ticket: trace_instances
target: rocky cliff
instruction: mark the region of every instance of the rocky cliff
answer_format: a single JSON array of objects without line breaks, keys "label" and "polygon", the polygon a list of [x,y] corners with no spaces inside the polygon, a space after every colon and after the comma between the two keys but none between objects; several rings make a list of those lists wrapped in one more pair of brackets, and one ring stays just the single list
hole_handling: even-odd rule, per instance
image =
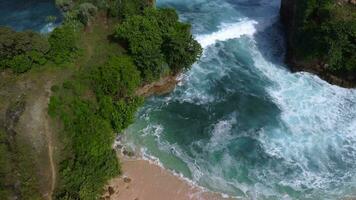
[{"label": "rocky cliff", "polygon": [[[308,16],[306,10],[309,3],[306,3],[307,0],[281,0],[280,16],[281,20],[285,27],[287,46],[286,62],[294,72],[299,71],[307,71],[318,75],[318,76],[332,84],[335,84],[344,87],[356,87],[356,73],[354,59],[355,61],[354,55],[351,55],[350,62],[352,66],[347,69],[343,66],[336,70],[330,66],[329,60],[330,54],[334,55],[338,53],[331,52],[331,45],[324,44],[321,42],[324,38],[320,39],[314,36],[312,33],[322,32],[321,27],[329,26],[322,17],[318,15],[319,10],[323,9],[316,7],[314,12]],[[355,5],[353,1],[344,0],[335,1],[335,6],[339,11],[345,7],[351,7],[351,12],[355,9]],[[319,52],[309,55],[311,56],[300,55],[310,50],[312,52],[317,45],[318,45],[325,49],[324,54]],[[350,29],[351,35],[351,49],[347,50],[353,54],[355,30],[354,25],[355,21],[354,20]],[[317,24],[313,29],[305,31],[305,27],[310,27],[310,24]],[[333,38],[335,45],[341,43],[338,38]],[[349,18],[356,17],[351,13],[349,17]],[[341,52],[342,55],[347,55],[347,53]],[[344,46],[340,46],[341,49],[346,47]],[[320,26],[320,31],[316,27]],[[341,66],[340,62],[336,65]],[[342,21],[341,16],[339,21]],[[319,43],[314,46],[314,43]],[[331,15],[335,18],[337,16]],[[329,38],[324,41],[330,40]],[[327,11],[331,13],[333,11]]]}]

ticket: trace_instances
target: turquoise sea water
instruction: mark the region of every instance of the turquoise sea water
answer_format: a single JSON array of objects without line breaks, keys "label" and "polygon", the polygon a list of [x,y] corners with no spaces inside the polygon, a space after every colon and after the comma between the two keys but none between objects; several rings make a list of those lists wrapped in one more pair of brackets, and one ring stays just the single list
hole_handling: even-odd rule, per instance
[{"label": "turquoise sea water", "polygon": [[200,185],[209,189],[245,199],[338,199],[356,194],[356,91],[333,86],[315,76],[308,73],[291,73],[283,63],[284,49],[283,33],[278,17],[280,1],[274,0],[158,0],[158,7],[174,7],[179,11],[181,20],[192,23],[194,35],[204,48],[204,54],[201,60],[188,72],[182,76],[182,83],[169,95],[150,98],[139,112],[135,123],[127,130],[128,142],[137,147],[147,156],[157,158],[165,167],[180,173]]}]

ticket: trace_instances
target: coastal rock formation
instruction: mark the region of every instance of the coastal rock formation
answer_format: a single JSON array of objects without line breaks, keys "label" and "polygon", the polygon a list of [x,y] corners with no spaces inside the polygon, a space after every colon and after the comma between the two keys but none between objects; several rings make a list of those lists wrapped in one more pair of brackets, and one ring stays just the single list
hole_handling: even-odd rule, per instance
[{"label": "coastal rock formation", "polygon": [[[306,16],[306,6],[302,4],[303,0],[281,0],[281,4],[280,13],[281,21],[285,27],[287,48],[286,58],[286,62],[294,72],[301,71],[305,71],[316,74],[323,79],[330,83],[349,88],[356,86],[356,71],[340,70],[333,70],[330,63],[328,62],[329,54],[327,53],[320,55],[319,51],[313,55],[304,56],[300,56],[300,52],[306,53],[305,49],[301,48],[300,44],[306,41],[313,43],[315,39],[310,37],[310,35],[304,35],[305,30],[303,29],[304,23],[316,23],[321,28],[324,19],[314,13],[310,16]],[[336,7],[340,10],[345,8],[355,6],[356,1],[352,0],[338,0]],[[341,39],[335,39],[334,43],[339,44]],[[326,51],[330,51],[331,47],[325,46]],[[304,48],[308,48],[308,43],[304,44]],[[310,33],[317,32],[317,30],[312,30]],[[351,28],[350,28],[350,33],[355,31]],[[334,16],[332,17],[336,18],[339,16]],[[348,50],[352,52],[352,48]],[[315,45],[320,45],[321,42]],[[332,55],[337,54],[332,52]]]}]

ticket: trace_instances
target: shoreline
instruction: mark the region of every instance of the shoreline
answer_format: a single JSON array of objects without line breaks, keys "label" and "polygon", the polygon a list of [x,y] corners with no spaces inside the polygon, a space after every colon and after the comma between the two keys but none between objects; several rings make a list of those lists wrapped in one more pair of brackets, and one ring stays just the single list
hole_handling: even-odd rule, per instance
[{"label": "shoreline", "polygon": [[[152,159],[141,154],[138,149],[132,152],[127,149],[126,143],[122,138],[126,136],[118,136],[113,147],[117,152],[117,156],[122,168],[122,174],[110,180],[104,188],[104,192],[100,199],[107,200],[184,200],[231,200],[236,199],[220,193],[210,191],[207,189],[198,185],[192,181],[168,169],[164,168],[158,160]],[[147,98],[156,95],[164,95],[169,93],[174,90],[176,86],[181,80],[181,73],[165,76],[154,82],[140,87],[136,92],[137,95]]]},{"label": "shoreline", "polygon": [[166,169],[155,161],[146,159],[140,156],[132,157],[125,156],[118,151],[118,158],[121,163],[123,173],[119,176],[111,179],[105,187],[105,193],[103,194],[101,199],[110,200],[165,200],[169,199],[174,200],[233,200],[236,198],[229,197],[226,195],[219,193],[210,191],[175,173],[170,170]]}]

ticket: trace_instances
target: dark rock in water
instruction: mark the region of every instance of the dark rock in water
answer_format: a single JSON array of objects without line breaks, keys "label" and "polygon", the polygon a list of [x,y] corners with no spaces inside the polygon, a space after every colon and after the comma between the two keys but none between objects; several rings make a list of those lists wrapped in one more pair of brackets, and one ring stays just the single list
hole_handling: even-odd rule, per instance
[{"label": "dark rock in water", "polygon": [[130,151],[125,148],[124,148],[122,152],[122,154],[129,157],[133,157],[135,155],[134,152]]},{"label": "dark rock in water", "polygon": [[117,149],[119,150],[123,148],[123,145],[121,144],[117,144],[116,146],[116,150]]},{"label": "dark rock in water", "polygon": [[118,135],[115,140],[117,141],[115,142],[122,142],[123,138],[121,135]]}]

